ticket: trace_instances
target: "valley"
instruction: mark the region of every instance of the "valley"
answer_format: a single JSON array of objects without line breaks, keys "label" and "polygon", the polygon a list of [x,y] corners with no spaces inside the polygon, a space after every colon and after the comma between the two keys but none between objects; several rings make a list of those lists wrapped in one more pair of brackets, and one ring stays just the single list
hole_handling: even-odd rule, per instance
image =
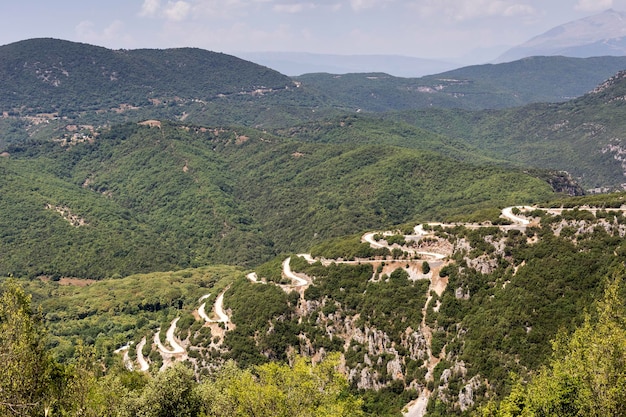
[{"label": "valley", "polygon": [[[478,231],[484,228],[491,236],[498,230],[506,235],[513,233],[526,233],[527,229],[540,227],[540,220],[546,216],[563,218],[579,212],[584,213],[623,216],[626,207],[600,208],[584,205],[573,209],[523,206],[502,208],[501,215],[506,224],[493,225],[489,222],[477,223],[425,223],[416,225],[408,235],[398,231],[370,232],[361,235],[361,242],[388,255],[353,259],[314,257],[310,254],[299,254],[294,257],[306,263],[294,262],[290,256],[279,263],[281,280],[273,281],[255,272],[246,273],[246,278],[253,292],[268,285],[278,287],[285,295],[298,294],[294,312],[300,321],[310,313],[310,287],[318,285],[316,275],[292,270],[291,264],[300,265],[296,270],[309,271],[304,265],[317,268],[331,268],[341,265],[349,266],[372,265],[368,281],[373,284],[390,280],[401,271],[406,275],[407,282],[428,281],[422,305],[409,302],[421,312],[421,318],[413,330],[408,326],[406,332],[419,340],[419,355],[424,359],[420,368],[424,371],[421,381],[411,381],[416,390],[415,399],[406,405],[404,415],[412,417],[425,415],[434,390],[427,385],[434,382],[435,369],[439,363],[448,363],[450,357],[444,348],[433,348],[433,336],[439,331],[433,319],[442,307],[443,294],[448,290],[449,277],[441,271],[454,265],[465,245],[450,244],[441,233],[450,234],[459,229]],[[232,318],[231,308],[225,309],[224,305],[230,286],[226,286],[214,300],[209,314],[205,311],[210,292],[196,300],[196,307],[188,313],[196,323],[204,323],[201,328],[194,324],[188,330],[176,328],[181,316],[177,315],[169,324],[165,339],[168,347],[161,341],[159,327],[154,333],[152,346],[147,350],[159,353],[161,371],[180,361],[192,361],[197,372],[202,370],[201,359],[207,346],[204,339],[199,339],[192,332],[206,328],[210,330],[205,337],[213,339],[209,347],[224,350],[224,343],[229,332],[235,331],[240,323]],[[391,379],[402,378],[408,383],[403,364],[409,359],[399,354],[397,342],[385,341],[376,348],[378,330],[365,328],[366,335],[361,335],[359,329],[349,327],[355,318],[349,316],[341,318],[346,326],[344,330],[330,313],[327,331],[336,326],[331,337],[341,339],[347,354],[355,344],[364,343],[372,356],[378,349],[396,357],[387,364],[387,372],[395,372]],[[148,371],[150,364],[143,355],[154,357],[146,352],[146,335],[137,344],[135,361],[128,358],[128,350],[136,341],[128,342],[114,353],[124,354],[124,364],[130,370]],[[471,391],[480,388],[480,379],[472,378],[465,389],[468,394],[462,403],[466,407],[475,401]],[[348,371],[358,385],[366,387],[373,383],[371,371],[360,374]],[[478,264],[467,257],[467,263],[479,270],[494,268],[488,258],[478,259]],[[456,299],[469,299],[464,290],[454,289]],[[323,348],[315,354],[316,349],[311,345],[313,357],[323,357]],[[451,369],[465,366],[462,361],[454,364]],[[626,226],[620,226],[620,235],[626,234]],[[382,332],[383,340],[393,336]],[[300,342],[301,350],[303,341],[312,342],[306,338]],[[588,222],[590,217],[580,214]],[[401,239],[403,243],[389,243]],[[201,342],[196,346],[194,340]],[[411,351],[417,347],[408,347]]]},{"label": "valley", "polygon": [[[0,353],[5,358],[0,373],[0,393],[11,392],[11,401],[0,398],[0,415],[186,416],[235,417],[257,415],[400,417],[486,416],[523,415],[523,410],[551,416],[575,403],[582,415],[595,408],[613,413],[626,398],[604,387],[623,385],[626,311],[622,279],[626,274],[626,200],[624,189],[626,62],[623,57],[572,58],[537,57],[501,64],[472,66],[418,78],[393,77],[386,74],[306,74],[293,78],[229,55],[192,48],[120,51],[53,39],[34,39],[0,47]],[[605,363],[596,358],[601,349],[608,352]]]}]

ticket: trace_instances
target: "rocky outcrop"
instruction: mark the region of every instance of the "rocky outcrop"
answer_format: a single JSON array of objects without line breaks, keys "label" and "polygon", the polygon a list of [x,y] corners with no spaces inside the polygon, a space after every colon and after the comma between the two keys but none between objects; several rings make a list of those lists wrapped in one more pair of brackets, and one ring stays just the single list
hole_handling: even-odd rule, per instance
[{"label": "rocky outcrop", "polygon": [[466,385],[461,389],[458,395],[458,399],[459,407],[462,411],[466,411],[474,405],[474,394],[476,390],[480,387],[481,383],[480,377],[477,375],[470,379]]},{"label": "rocky outcrop", "polygon": [[584,189],[572,178],[570,174],[565,171],[552,171],[546,180],[553,190],[558,193],[563,193],[567,194],[571,196],[580,196],[585,194]]}]

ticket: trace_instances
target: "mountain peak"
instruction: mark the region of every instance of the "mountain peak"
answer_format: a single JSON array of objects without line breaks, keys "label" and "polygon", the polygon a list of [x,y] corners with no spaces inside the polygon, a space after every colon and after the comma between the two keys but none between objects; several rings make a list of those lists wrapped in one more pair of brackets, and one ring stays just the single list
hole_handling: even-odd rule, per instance
[{"label": "mountain peak", "polygon": [[616,56],[626,55],[626,13],[609,9],[604,12],[557,26],[540,35],[533,38],[523,44],[509,50],[498,58],[496,62],[505,62],[519,59],[530,56],[549,56],[560,55],[574,57],[582,57],[603,56],[607,55]]}]

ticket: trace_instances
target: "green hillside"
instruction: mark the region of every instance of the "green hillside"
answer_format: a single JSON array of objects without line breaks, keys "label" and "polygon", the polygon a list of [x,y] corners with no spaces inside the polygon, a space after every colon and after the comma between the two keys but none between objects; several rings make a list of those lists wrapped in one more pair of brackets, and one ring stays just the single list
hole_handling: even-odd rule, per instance
[{"label": "green hillside", "polygon": [[192,48],[157,50],[115,50],[55,39],[32,39],[0,46],[0,146],[26,141],[32,138],[47,139],[58,136],[90,134],[94,128],[149,119],[164,119],[204,125],[242,125],[263,128],[285,128],[342,114],[361,111],[380,112],[432,107],[474,109],[513,107],[534,102],[560,102],[583,94],[624,67],[623,57],[606,57],[582,59],[558,57],[537,57],[505,64],[473,66],[431,76],[413,79],[399,78],[383,74],[348,74],[340,76],[325,74],[308,74],[293,80],[267,68],[228,55]]},{"label": "green hillside", "polygon": [[33,39],[0,46],[0,148],[8,143],[19,143],[33,138],[48,139],[59,136],[90,134],[95,128],[133,121],[152,119],[185,120],[189,122],[210,125],[284,126],[336,111],[306,88],[301,88],[289,78],[268,68],[229,55],[193,48],[184,48],[160,50],[113,50],[90,45],[54,39]]},{"label": "green hillside", "polygon": [[353,111],[359,110],[375,112],[424,108],[454,108],[471,110],[509,108],[539,102],[561,102],[583,95],[617,72],[626,68],[626,57],[575,58],[559,57],[534,57],[508,63],[477,65],[419,78],[401,78],[379,73],[334,75],[324,73],[303,75],[295,78],[305,86],[314,89],[337,105]]},{"label": "green hillside", "polygon": [[257,89],[284,89],[292,84],[289,78],[267,68],[228,55],[190,48],[159,50],[114,50],[83,44],[53,39],[32,39],[11,44],[0,47],[0,93],[3,98],[0,103],[2,110],[29,114],[59,112],[64,114],[92,109],[104,109],[125,104],[133,106],[146,105],[152,100],[213,100],[220,94],[227,95],[252,92]]},{"label": "green hillside", "polygon": [[581,186],[603,191],[622,187],[626,161],[625,127],[626,72],[621,72],[582,95],[626,64],[626,58],[533,58],[506,64],[469,67],[421,79],[400,79],[381,74],[310,74],[292,80],[272,70],[226,55],[188,48],[164,50],[113,50],[52,39],[34,39],[0,47],[0,388],[0,416],[48,415],[237,417],[242,416],[339,416],[398,417],[402,415],[450,416],[574,415],[623,414],[625,308],[626,194],[581,195]]},{"label": "green hillside", "polygon": [[443,110],[410,111],[391,116],[430,131],[465,140],[469,145],[480,149],[482,154],[495,158],[507,160],[519,165],[562,170],[569,172],[585,189],[621,189],[624,173],[622,164],[624,144],[622,139],[626,133],[622,116],[624,108],[623,96],[626,83],[623,71],[593,91],[577,99],[559,104],[535,104],[509,110],[476,112]]},{"label": "green hillside", "polygon": [[[452,159],[454,146],[425,135],[423,148],[415,149],[366,142],[360,145],[305,142],[282,138],[252,129],[211,129],[163,123],[160,128],[128,124],[98,133],[94,140],[64,147],[51,141],[12,147],[0,161],[4,180],[2,184],[2,254],[0,263],[3,274],[99,277],[205,265],[213,262],[252,266],[280,253],[301,250],[320,240],[422,218],[437,218],[471,209],[547,198],[553,193],[547,183],[522,172]],[[420,131],[414,131],[413,141],[420,143]],[[457,155],[471,161],[469,152],[463,151]],[[438,147],[447,150],[448,157],[434,151]]]},{"label": "green hillside", "polygon": [[[170,358],[152,339],[167,343],[162,330],[174,323],[174,337],[186,347],[186,357],[182,359],[196,374],[209,375],[232,358],[242,367],[254,367],[299,356],[318,357],[334,352],[342,355],[346,377],[353,393],[362,399],[358,412],[373,416],[398,416],[402,407],[422,393],[428,393],[428,416],[465,415],[483,405],[506,397],[517,380],[509,378],[512,371],[522,380],[531,380],[541,366],[568,357],[551,357],[551,340],[558,339],[562,349],[579,326],[591,332],[597,316],[585,317],[608,286],[615,291],[621,284],[625,251],[622,235],[626,224],[623,210],[609,211],[625,202],[623,194],[567,199],[557,202],[575,208],[550,214],[544,209],[527,210],[520,214],[532,222],[526,226],[475,224],[423,225],[427,234],[416,241],[420,250],[449,254],[437,260],[429,255],[410,256],[413,238],[398,231],[382,239],[399,245],[400,251],[361,251],[359,263],[333,257],[332,248],[359,246],[358,239],[348,238],[327,242],[311,249],[313,256],[322,250],[331,263],[310,262],[292,253],[290,267],[308,281],[304,287],[280,276],[282,256],[256,269],[258,278],[245,278],[241,268],[218,266],[97,281],[25,281],[25,287],[41,310],[50,333],[47,343],[57,360],[66,363],[81,353],[80,340],[93,348],[94,357],[110,366],[109,377],[118,374],[123,353],[113,351],[130,342],[126,363],[137,363],[139,352],[149,361],[152,374]],[[201,303],[212,304],[222,295],[228,323],[206,323],[200,316]],[[604,318],[616,321],[603,332],[606,341],[623,331],[623,297],[612,300],[615,313]],[[609,358],[615,366],[599,368],[603,374],[624,375],[623,362]],[[598,204],[607,208],[588,212],[581,204]],[[139,351],[134,348],[145,337],[149,342]],[[598,362],[596,357],[581,357],[576,360]],[[576,380],[574,385],[587,388],[585,380]],[[283,288],[274,284],[276,275]]]}]

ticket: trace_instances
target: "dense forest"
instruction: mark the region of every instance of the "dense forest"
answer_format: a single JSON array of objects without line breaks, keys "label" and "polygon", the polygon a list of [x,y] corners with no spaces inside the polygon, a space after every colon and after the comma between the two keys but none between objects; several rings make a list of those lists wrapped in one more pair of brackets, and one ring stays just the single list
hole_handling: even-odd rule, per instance
[{"label": "dense forest", "polygon": [[[519,170],[502,168],[490,162],[479,164],[463,148],[454,156],[454,146],[435,136],[421,135],[419,131],[406,130],[406,137],[424,145],[420,148],[366,143],[355,146],[345,143],[316,143],[271,135],[263,131],[241,128],[208,128],[163,122],[157,127],[125,124],[101,131],[92,139],[66,147],[50,142],[35,142],[8,148],[9,157],[0,158],[0,169],[3,174],[0,231],[2,253],[0,269],[3,275],[99,278],[143,272],[162,271],[220,263],[248,266],[257,265],[281,253],[300,251],[328,238],[415,220],[440,218],[443,214],[549,198],[553,191],[547,181]],[[354,132],[356,138],[366,131],[357,120]],[[339,126],[353,121],[341,119],[333,121]],[[440,145],[447,155],[433,151]],[[345,194],[337,185],[353,190]]]},{"label": "dense forest", "polygon": [[291,79],[272,70],[228,55],[188,48],[165,50],[113,50],[49,38],[0,46],[0,416],[69,416],[448,416],[625,415],[625,333],[626,195],[621,190],[624,175],[623,108],[626,80],[623,58],[576,59],[541,57],[505,64],[470,67],[418,79],[403,79],[381,74],[311,74]]},{"label": "dense forest", "polygon": [[[543,366],[555,366],[549,340],[565,349],[578,332],[596,332],[595,326],[624,327],[623,319],[608,325],[590,306],[600,299],[599,307],[615,309],[612,317],[623,317],[621,299],[601,301],[603,292],[620,291],[625,252],[622,237],[626,230],[626,220],[621,211],[623,194],[563,200],[554,206],[571,205],[573,209],[535,209],[524,214],[534,220],[524,228],[503,220],[474,227],[460,223],[424,225],[427,234],[417,240],[411,227],[373,236],[382,246],[376,249],[357,238],[339,238],[311,247],[311,260],[292,253],[290,266],[307,284],[291,283],[281,256],[256,268],[254,280],[246,270],[232,267],[208,267],[88,282],[81,288],[78,281],[22,280],[23,291],[10,281],[7,288],[30,293],[39,313],[31,313],[49,333],[37,343],[53,362],[63,367],[75,362],[84,348],[108,370],[95,379],[106,378],[113,372],[127,372],[142,354],[154,375],[180,361],[144,342],[152,339],[171,344],[159,331],[171,325],[174,337],[185,345],[185,361],[191,384],[216,377],[231,360],[244,369],[259,370],[276,362],[294,364],[295,355],[319,360],[333,352],[340,355],[346,392],[359,399],[363,415],[396,415],[425,389],[431,392],[428,415],[465,414],[483,404],[485,413],[499,413],[495,399],[505,398],[503,404],[513,401],[521,407],[519,397],[506,397],[526,388],[517,381],[527,381]],[[221,295],[229,320],[204,323],[199,316],[205,305],[217,304]],[[606,208],[592,211],[577,208],[590,202]],[[431,257],[430,250],[450,254],[443,260]],[[606,378],[615,378],[622,374],[617,369]],[[120,345],[129,353],[122,361]],[[580,392],[590,388],[583,379]],[[593,360],[589,354],[577,360]],[[557,401],[542,397],[533,401]]]}]

